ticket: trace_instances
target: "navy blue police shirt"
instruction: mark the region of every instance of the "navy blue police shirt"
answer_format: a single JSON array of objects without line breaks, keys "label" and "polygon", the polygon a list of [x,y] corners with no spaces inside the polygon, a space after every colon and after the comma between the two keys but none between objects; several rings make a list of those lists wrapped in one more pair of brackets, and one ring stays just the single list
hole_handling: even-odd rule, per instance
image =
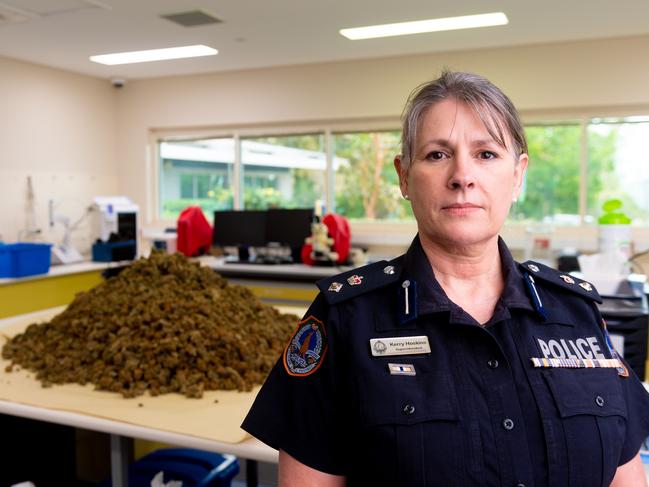
[{"label": "navy blue police shirt", "polygon": [[633,372],[617,359],[596,306],[599,296],[590,284],[536,263],[515,264],[503,241],[498,241],[505,285],[491,320],[482,326],[448,298],[438,282],[417,237],[406,254],[392,261],[376,263],[318,282],[321,291],[298,326],[285,351],[265,382],[242,426],[246,431],[274,448],[281,449],[308,466],[327,473],[346,476],[350,486],[609,486],[618,467],[632,459],[649,433],[649,396]]}]

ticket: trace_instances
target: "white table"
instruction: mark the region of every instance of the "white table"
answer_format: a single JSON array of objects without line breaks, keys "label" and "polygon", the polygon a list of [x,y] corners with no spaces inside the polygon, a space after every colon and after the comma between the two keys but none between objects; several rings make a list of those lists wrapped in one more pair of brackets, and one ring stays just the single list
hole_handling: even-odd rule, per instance
[{"label": "white table", "polygon": [[[94,391],[91,386],[65,385],[44,389],[25,371],[7,373],[3,371],[7,361],[0,361],[0,413],[111,434],[111,467],[114,487],[127,486],[128,444],[133,438],[167,443],[184,447],[233,454],[239,457],[255,461],[278,462],[278,452],[249,436],[238,427],[246,413],[256,393],[240,393],[233,391],[209,391],[202,400],[188,399],[178,395],[165,395],[156,397],[144,396],[132,399],[121,398],[118,394]],[[47,320],[63,309],[59,307],[52,309],[0,320],[0,330],[10,335],[22,329],[32,322]],[[200,421],[205,421],[205,428],[200,428]],[[219,431],[219,424],[229,431]]]}]

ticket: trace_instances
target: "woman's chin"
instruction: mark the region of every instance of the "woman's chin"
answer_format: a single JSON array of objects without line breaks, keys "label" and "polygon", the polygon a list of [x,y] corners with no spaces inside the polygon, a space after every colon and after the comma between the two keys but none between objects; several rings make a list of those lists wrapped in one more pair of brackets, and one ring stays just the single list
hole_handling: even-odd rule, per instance
[{"label": "woman's chin", "polygon": [[420,233],[426,233],[423,237],[435,243],[442,244],[446,246],[463,247],[468,247],[487,243],[497,238],[499,232],[486,228],[482,228],[474,223],[468,223],[464,224],[456,224],[448,227],[436,228],[431,232],[426,232],[426,230],[420,228]]}]

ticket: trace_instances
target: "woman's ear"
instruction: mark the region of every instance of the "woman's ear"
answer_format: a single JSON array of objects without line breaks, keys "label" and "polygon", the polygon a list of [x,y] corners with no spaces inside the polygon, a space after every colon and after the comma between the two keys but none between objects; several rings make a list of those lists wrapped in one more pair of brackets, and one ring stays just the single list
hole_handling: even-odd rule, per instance
[{"label": "woman's ear", "polygon": [[403,167],[402,162],[402,155],[397,155],[394,159],[394,166],[399,178],[400,189],[402,194],[404,198],[408,199],[409,192],[408,189],[407,174],[408,170]]},{"label": "woman's ear", "polygon": [[529,160],[528,154],[524,153],[519,156],[519,157],[514,169],[514,179],[513,198],[516,199],[519,197],[521,191]]}]

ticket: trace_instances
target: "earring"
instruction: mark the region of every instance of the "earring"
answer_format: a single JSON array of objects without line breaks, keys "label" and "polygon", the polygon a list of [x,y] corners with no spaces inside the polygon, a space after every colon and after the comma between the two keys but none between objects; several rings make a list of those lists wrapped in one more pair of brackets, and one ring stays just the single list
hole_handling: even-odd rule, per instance
[{"label": "earring", "polygon": [[517,197],[513,197],[512,200],[513,203],[516,203],[518,199]]},{"label": "earring", "polygon": [[409,196],[408,194],[404,194],[403,196],[405,200],[409,200]]}]

